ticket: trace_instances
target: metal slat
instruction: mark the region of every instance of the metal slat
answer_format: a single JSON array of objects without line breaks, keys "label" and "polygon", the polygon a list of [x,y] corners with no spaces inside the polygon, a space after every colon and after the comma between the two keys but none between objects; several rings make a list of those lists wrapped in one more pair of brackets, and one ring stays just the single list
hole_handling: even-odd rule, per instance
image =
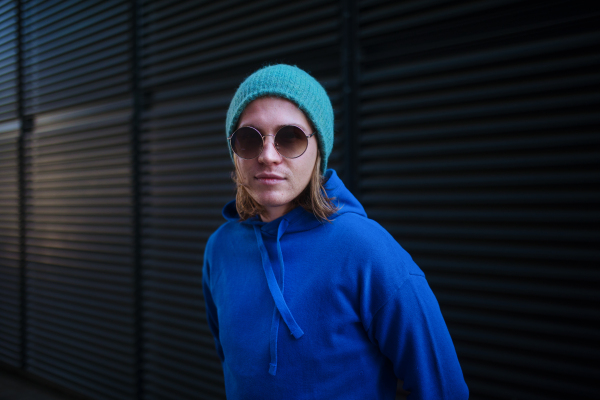
[{"label": "metal slat", "polygon": [[[191,55],[209,51],[215,54],[215,49],[245,41],[256,39],[264,40],[264,36],[272,32],[279,32],[285,36],[280,39],[291,40],[284,34],[292,27],[310,28],[310,33],[321,31],[315,21],[329,17],[337,11],[336,6],[331,6],[318,11],[307,7],[308,5],[300,3],[291,3],[287,8],[260,13],[255,16],[247,16],[241,21],[229,22],[229,18],[223,14],[222,19],[228,22],[218,25],[212,29],[206,29],[196,35],[184,37],[182,41],[175,38],[164,43],[158,43],[153,46],[154,52],[146,55],[149,63],[156,64],[186,55]],[[237,16],[244,15],[242,10],[235,10]],[[159,36],[155,40],[159,42],[164,39]],[[211,17],[210,24],[217,23]],[[194,23],[202,23],[202,21],[194,21]],[[253,9],[258,8],[254,4]],[[315,5],[320,3],[314,1]],[[189,62],[194,62],[192,58]],[[252,29],[248,29],[251,25]]]},{"label": "metal slat", "polygon": [[[589,347],[576,343],[562,343],[532,335],[528,336],[523,335],[516,337],[509,332],[491,332],[481,329],[477,329],[473,327],[457,327],[455,326],[453,330],[456,336],[466,341],[483,344],[491,342],[495,343],[498,347],[510,348],[519,351],[533,351],[537,354],[545,354],[555,361],[564,358],[581,359],[591,361],[598,358],[600,355],[598,350],[590,351]],[[581,371],[585,373],[590,371]]]},{"label": "metal slat", "polygon": [[[419,173],[439,171],[468,171],[476,168],[480,170],[489,170],[503,168],[507,170],[517,170],[523,168],[531,168],[558,167],[562,168],[573,167],[583,164],[593,164],[596,160],[592,148],[600,143],[600,138],[592,132],[588,133],[584,132],[578,134],[566,135],[558,133],[552,136],[546,135],[542,143],[539,136],[522,134],[517,137],[491,137],[484,141],[455,141],[443,143],[425,143],[412,144],[409,139],[403,144],[401,135],[387,135],[387,143],[399,142],[395,148],[397,160],[391,165],[373,164],[360,170],[365,173],[375,174],[391,170],[396,173],[404,173],[408,172]],[[463,156],[461,160],[452,160],[444,159],[433,161],[422,161],[419,157],[428,155]],[[576,156],[571,154],[564,154],[563,148],[588,148]],[[534,150],[541,153],[525,155],[519,154],[519,150]],[[365,143],[376,143],[371,137]],[[469,158],[470,155],[477,155],[477,158]],[[377,154],[371,150],[372,158]],[[484,159],[481,155],[488,155]]]},{"label": "metal slat", "polygon": [[[53,110],[65,107],[73,106],[75,104],[73,97],[77,98],[81,94],[87,94],[92,93],[88,96],[85,96],[81,101],[90,102],[104,100],[110,97],[126,94],[128,87],[126,78],[118,76],[106,82],[95,82],[87,87],[78,89],[70,92],[62,92],[58,93],[54,96],[49,96],[43,99],[47,105],[45,108],[43,103],[37,101],[35,97],[32,98],[31,106],[28,106],[27,113],[34,113]],[[110,87],[112,83],[116,84],[112,87]]]},{"label": "metal slat", "polygon": [[[172,18],[166,18],[169,13],[153,14],[144,15],[147,19],[145,30],[150,48],[146,49],[146,56],[151,56],[155,53],[160,53],[166,50],[170,50],[166,43],[171,43],[178,47],[182,45],[189,45],[178,51],[192,53],[198,50],[193,43],[211,38],[218,38],[215,43],[221,43],[220,40],[226,40],[232,38],[229,34],[240,29],[248,29],[254,24],[256,29],[265,29],[258,26],[276,20],[289,19],[291,14],[296,14],[316,6],[323,6],[322,2],[314,1],[287,4],[272,0],[242,4],[238,6],[239,0],[225,2],[225,1],[200,8],[192,8]],[[201,30],[195,29],[196,24],[202,24],[205,28]],[[178,8],[172,6],[169,10],[173,11]]]},{"label": "metal slat", "polygon": [[47,15],[39,19],[30,17],[26,17],[23,25],[25,37],[25,43],[33,42],[36,46],[52,42],[56,45],[61,45],[60,38],[76,32],[87,24],[81,22],[93,17],[97,17],[108,10],[124,4],[118,0],[100,1],[99,0],[83,2],[79,1],[69,6],[68,9],[58,10],[55,6],[53,9],[54,16]]},{"label": "metal slat", "polygon": [[[197,29],[199,22],[194,19],[190,19],[190,25],[185,33],[183,31],[181,36],[183,41],[180,45],[175,40],[179,40],[174,34],[178,32],[171,33],[174,40],[163,41],[159,44],[152,45],[152,37],[157,35],[152,18],[152,14],[146,14],[144,17],[151,21],[147,25],[150,44],[144,51],[145,56],[141,62],[152,63],[151,67],[143,69],[145,75],[147,70],[152,76],[152,84],[159,84],[158,77],[154,76],[162,70],[156,68],[161,68],[166,72],[174,68],[178,69],[192,64],[197,66],[189,73],[197,74],[201,73],[198,66],[203,60],[193,58],[193,54],[208,53],[210,58],[214,59],[217,54],[223,53],[223,51],[230,52],[238,52],[237,47],[234,47],[229,50],[223,49],[226,42],[220,43],[221,40],[225,40],[234,45],[238,41],[235,37],[227,38],[232,35],[227,35],[228,32],[239,32],[234,34],[247,39],[252,30],[261,29],[268,29],[273,24],[280,24],[280,21],[289,20],[291,15],[299,13],[297,9],[302,8],[313,12],[311,16],[315,17],[321,8],[324,10],[323,19],[336,10],[330,6],[324,5],[311,11],[310,5],[305,2],[291,5],[283,5],[279,7],[264,7],[252,16],[251,11],[259,7],[259,4],[250,4],[241,8],[236,7],[228,9],[221,13],[208,13],[205,21],[203,20],[202,25],[205,29]],[[159,56],[165,58],[165,61],[175,56],[180,57],[189,54],[185,59],[179,60],[168,64],[160,63],[161,59],[153,56],[154,52],[162,49],[169,50],[173,47],[177,53],[167,52],[163,51],[164,55]],[[286,40],[291,51],[293,46],[289,38],[285,38],[285,32],[287,32],[297,24],[288,24],[288,26],[278,30],[281,40]],[[257,24],[247,24],[248,18],[257,18],[263,23]],[[240,15],[245,9],[245,7],[249,7],[242,21],[237,21],[235,17]],[[281,12],[284,18],[268,18],[271,12],[276,14]],[[268,43],[256,43],[253,41],[248,45],[253,46],[259,45],[268,47]],[[251,49],[246,44],[241,52],[248,53]],[[208,35],[209,40],[202,41],[202,36],[197,37],[193,35]],[[183,78],[182,71],[176,71],[177,79]],[[207,46],[202,43],[206,43],[209,47],[204,50],[193,46]],[[189,9],[187,14],[193,15],[194,10]],[[289,9],[296,11],[291,14],[285,10]],[[174,79],[165,75],[164,79]],[[235,24],[230,27],[223,24]],[[321,39],[314,39],[315,44]],[[332,25],[329,30],[336,28]],[[221,19],[223,23],[216,23]],[[316,26],[311,30],[315,32]],[[181,25],[176,29],[182,29]],[[221,44],[216,48],[213,46]],[[287,50],[281,50],[280,53]],[[266,14],[264,10],[268,10]],[[144,81],[144,85],[148,84]],[[157,28],[160,27],[160,22]]]},{"label": "metal slat", "polygon": [[[502,65],[513,60],[518,63],[549,54],[571,51],[577,49],[584,49],[595,46],[600,38],[600,34],[596,32],[585,32],[576,34],[567,35],[563,37],[541,40],[525,44],[517,43],[511,46],[507,45],[491,50],[485,50],[431,60],[427,59],[393,67],[387,67],[366,72],[360,82],[365,84],[400,78],[406,78],[437,73],[446,73],[458,70],[462,68],[471,69],[478,67],[493,66],[497,63]],[[590,56],[585,53],[577,56]],[[592,52],[591,56],[596,59]],[[571,67],[576,66],[571,63]]]},{"label": "metal slat", "polygon": [[[0,297],[0,362],[15,366],[19,366],[21,362],[20,347],[21,349],[20,330],[21,321],[20,314],[20,306],[21,302],[19,290],[20,286],[20,277],[17,263],[7,258],[11,256],[10,253],[18,254],[18,247],[12,248],[6,244],[4,237],[0,235],[0,293],[3,293]],[[13,230],[17,231],[17,225],[15,222]]]},{"label": "metal slat", "polygon": [[[109,78],[127,71],[127,64],[128,58],[125,54],[113,58],[115,48],[111,48],[106,54],[96,53],[93,58],[97,60],[85,60],[80,64],[87,64],[96,61],[92,66],[85,65],[79,66],[62,66],[60,65],[56,68],[66,72],[61,75],[46,79],[45,82],[35,82],[34,88],[26,92],[27,97],[40,97],[55,100],[65,96],[65,93],[77,93],[77,88],[86,85],[91,85],[95,81],[101,80],[108,85],[111,81],[120,82],[116,79],[112,80]],[[127,46],[122,46],[121,50],[125,50]],[[107,58],[103,56],[112,57]]]},{"label": "metal slat", "polygon": [[[149,359],[149,370],[160,377],[153,384],[154,389],[152,393],[161,396],[167,393],[162,391],[168,390],[169,396],[165,398],[172,398],[176,399],[182,396],[193,397],[199,394],[204,397],[224,397],[224,390],[215,387],[215,383],[219,381],[219,376],[213,376],[208,372],[203,370],[181,371],[173,371],[174,363],[165,363]],[[193,385],[188,384],[190,380],[194,381]]]},{"label": "metal slat", "polygon": [[[272,39],[278,46],[268,50],[240,57],[235,56],[240,52],[244,50],[250,50],[243,46],[239,46],[233,49],[226,49],[221,52],[220,56],[234,56],[224,60],[219,60],[208,63],[205,61],[213,61],[209,59],[186,61],[177,61],[165,66],[165,70],[177,70],[175,77],[168,75],[152,77],[148,77],[145,87],[152,86],[158,86],[166,83],[170,83],[173,79],[181,80],[188,79],[201,74],[204,75],[211,73],[215,73],[241,65],[258,64],[261,60],[270,59],[275,59],[278,55],[287,56],[295,56],[299,53],[307,53],[312,52],[313,54],[321,49],[335,46],[339,39],[335,34],[329,35],[319,35],[317,39],[307,40],[300,40],[292,43],[288,42],[293,38]],[[274,43],[253,43],[252,46],[255,50],[267,48]],[[300,39],[305,37],[302,32],[298,32],[294,37],[296,39]],[[325,26],[324,29],[331,30],[336,27],[332,25],[330,26]]]},{"label": "metal slat", "polygon": [[[27,216],[26,228],[28,300],[29,315],[28,348],[30,372],[47,377],[69,388],[96,398],[131,398],[134,392],[133,315],[133,296],[131,212],[131,168],[128,156],[130,143],[128,124],[131,113],[128,101],[88,109],[82,108],[38,116],[34,130],[26,139]],[[65,345],[79,350],[62,351]]]},{"label": "metal slat", "polygon": [[0,25],[2,29],[0,36],[0,82],[7,78],[7,84],[0,83],[0,89],[5,89],[1,92],[0,107],[0,364],[6,364],[18,368],[22,363],[21,350],[21,277],[19,266],[20,245],[19,212],[19,195],[18,122],[13,119],[16,118],[17,100],[16,86],[13,75],[16,68],[17,59],[15,50],[16,44],[16,12],[15,5],[11,2],[0,7]]},{"label": "metal slat", "polygon": [[[26,82],[35,90],[65,80],[69,73],[74,76],[80,76],[93,71],[101,70],[108,66],[115,65],[125,58],[122,53],[127,49],[125,30],[121,25],[109,30],[105,30],[88,38],[71,45],[61,47],[55,51],[51,51],[48,57],[34,56],[29,60],[31,65],[26,68],[27,77]],[[77,52],[78,58],[73,58],[73,52]],[[125,21],[121,19],[121,24]]]},{"label": "metal slat", "polygon": [[[127,323],[127,316],[116,315],[113,313],[98,309],[90,309],[83,306],[73,306],[76,298],[72,297],[69,301],[57,301],[41,296],[39,292],[34,288],[28,299],[31,303],[31,310],[46,310],[51,307],[57,319],[64,318],[71,318],[76,319],[82,322],[86,320],[90,321],[95,319],[99,319],[103,320],[103,327],[108,330],[115,329],[118,325]],[[40,274],[31,274],[32,278],[36,278],[40,280],[48,279],[50,277]],[[56,279],[59,282],[68,286],[70,282],[64,280]]]},{"label": "metal slat", "polygon": [[[71,343],[74,348],[80,347],[88,349],[88,351],[101,353],[105,356],[114,358],[123,365],[131,365],[131,347],[132,341],[130,337],[131,330],[120,323],[116,323],[108,329],[101,330],[104,325],[96,319],[70,313],[55,309],[33,305],[31,314],[34,318],[30,324],[36,328],[35,334],[51,336],[59,342],[67,345]],[[80,322],[90,322],[86,326]]]},{"label": "metal slat", "polygon": [[50,343],[43,348],[36,349],[36,352],[44,353],[52,356],[57,359],[62,359],[61,354],[65,354],[68,361],[74,364],[81,364],[76,358],[86,358],[89,360],[93,359],[95,363],[103,367],[103,373],[107,375],[111,374],[111,378],[114,378],[118,381],[123,381],[123,376],[127,376],[127,369],[131,367],[117,357],[110,357],[110,355],[99,351],[90,346],[83,348],[79,346],[75,347],[66,343],[59,344],[55,341],[56,337],[52,337]]},{"label": "metal slat", "polygon": [[89,383],[97,376],[93,373],[84,371],[77,367],[59,360],[41,356],[38,356],[35,363],[32,363],[31,369],[31,373],[41,377],[64,387],[68,387],[78,393],[93,399],[107,399],[132,398],[134,394],[128,387],[124,386],[122,391],[112,389],[115,385],[109,379],[102,382],[97,382]]},{"label": "metal slat", "polygon": [[54,41],[61,36],[61,31],[66,34],[74,32],[82,27],[81,20],[96,16],[106,10],[119,4],[118,0],[98,1],[100,0],[91,0],[86,2],[76,1],[70,1],[52,5],[46,13],[35,12],[41,10],[41,6],[37,5],[37,9],[33,13],[25,14],[24,32],[29,38],[36,39],[37,43],[43,44],[50,41]]},{"label": "metal slat", "polygon": [[[95,271],[87,269],[75,270],[58,266],[39,264],[30,265],[30,271],[42,280],[57,282],[61,280],[61,277],[69,277],[69,280],[75,283],[82,282],[82,286],[85,285],[85,278],[92,278],[101,284],[106,283],[117,286],[121,284],[130,284],[131,277],[128,270],[114,268],[113,274],[109,276],[106,275],[104,270],[100,271]],[[121,300],[125,303],[125,298]],[[126,287],[129,285],[123,285]]]},{"label": "metal slat", "polygon": [[[0,124],[5,121],[17,119],[17,89],[16,80],[17,58],[17,19],[16,4],[13,2],[6,2],[0,8]],[[0,128],[0,141],[3,135],[1,132],[5,129]],[[2,157],[0,158],[1,163]]]},{"label": "metal slat", "polygon": [[[366,13],[361,13],[360,23],[363,27],[360,31],[361,40],[370,37],[396,33],[401,30],[424,26],[433,26],[437,23],[451,21],[455,18],[467,18],[473,14],[489,14],[494,12],[497,8],[519,2],[516,0],[488,0],[477,2],[467,2],[463,4],[444,1],[420,1],[404,2],[400,4],[389,4],[377,10]],[[435,7],[440,5],[446,7]],[[374,26],[368,25],[372,22]]]},{"label": "metal slat", "polygon": [[129,27],[130,4],[123,1],[101,2],[92,3],[79,1],[66,8],[56,4],[57,9],[49,8],[36,19],[31,17],[33,10],[29,10],[30,19],[25,18],[24,29],[24,56],[26,109],[28,113],[35,113],[92,102],[120,95],[124,97],[128,95],[129,85],[130,58],[128,42],[130,40]]},{"label": "metal slat", "polygon": [[443,293],[437,296],[441,300],[445,301],[448,305],[443,308],[444,317],[448,320],[450,326],[463,326],[490,331],[503,331],[513,335],[517,334],[526,337],[538,337],[556,341],[557,337],[560,341],[575,341],[589,348],[597,339],[596,331],[593,327],[585,326],[566,327],[562,321],[556,320],[544,320],[534,319],[525,313],[514,313],[496,304],[496,309],[500,311],[493,314],[489,312],[491,301],[484,307],[477,309],[472,308],[473,302],[455,298],[455,296],[447,296]]},{"label": "metal slat", "polygon": [[[125,306],[127,306],[130,302],[129,298],[125,298],[119,293],[108,293],[88,290],[83,288],[79,288],[72,286],[61,286],[60,283],[49,281],[40,281],[35,282],[35,286],[40,293],[50,296],[58,296],[62,298],[66,296],[72,296],[69,298],[78,298],[82,302],[91,302],[105,308],[110,307],[117,307],[121,310]],[[29,265],[33,268],[43,268],[44,266],[38,263],[32,263]]]},{"label": "metal slat", "polygon": [[[93,358],[95,363],[99,364],[101,366],[91,371],[95,376],[95,380],[102,384],[106,384],[106,382],[115,382],[121,386],[121,390],[131,392],[131,388],[128,388],[129,382],[123,379],[123,375],[126,375],[127,371],[123,368],[120,370],[115,368],[115,363],[113,362],[106,363],[106,365],[102,365],[101,361],[96,356],[90,355],[89,358]],[[77,368],[81,368],[85,370],[85,364],[80,362],[82,354],[81,350],[74,352],[67,347],[51,345],[47,346],[41,347],[32,352],[40,355],[40,357],[46,357],[50,360],[54,360],[58,359],[63,360]]]},{"label": "metal slat", "polygon": [[452,258],[445,255],[441,258],[434,255],[425,255],[421,257],[422,264],[427,265],[428,271],[444,273],[450,271],[459,273],[485,275],[492,277],[510,277],[514,279],[519,279],[523,277],[535,277],[539,279],[555,279],[560,280],[568,278],[575,282],[594,284],[600,280],[600,271],[589,269],[587,265],[574,265],[571,269],[565,270],[560,262],[554,263],[542,262],[544,261],[534,263],[515,260],[509,265],[499,261],[494,262],[490,261],[483,264],[475,260],[466,260],[459,258]]},{"label": "metal slat", "polygon": [[599,276],[594,269],[600,259],[600,253],[595,249],[598,191],[593,187],[600,177],[600,152],[597,132],[600,78],[600,58],[594,49],[600,42],[593,9],[586,13],[570,8],[566,2],[557,2],[552,9],[540,2],[522,3],[493,1],[474,3],[413,2],[400,4],[361,2],[360,14],[361,76],[360,195],[368,214],[377,219],[411,254],[426,273],[448,324],[473,398],[593,398],[598,371],[593,362],[599,331],[589,323],[598,319],[596,288]]}]

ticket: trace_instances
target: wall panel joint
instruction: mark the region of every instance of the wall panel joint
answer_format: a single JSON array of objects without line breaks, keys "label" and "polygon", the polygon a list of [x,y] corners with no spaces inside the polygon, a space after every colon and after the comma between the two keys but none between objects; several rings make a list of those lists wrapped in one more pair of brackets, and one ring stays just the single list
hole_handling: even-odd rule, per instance
[{"label": "wall panel joint", "polygon": [[343,122],[344,154],[343,158],[344,168],[344,181],[349,190],[360,200],[360,193],[358,193],[358,114],[359,107],[358,100],[359,76],[358,31],[358,8],[356,0],[342,0],[342,58],[341,62],[343,81]]}]

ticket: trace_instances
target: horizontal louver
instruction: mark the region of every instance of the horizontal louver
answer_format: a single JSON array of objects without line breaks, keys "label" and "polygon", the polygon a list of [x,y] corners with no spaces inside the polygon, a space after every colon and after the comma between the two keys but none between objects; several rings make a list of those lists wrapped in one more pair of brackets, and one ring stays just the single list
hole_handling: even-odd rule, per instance
[{"label": "horizontal louver", "polygon": [[130,142],[130,102],[122,101],[63,113],[43,114],[37,117],[35,130],[26,137],[26,169],[27,201],[26,205],[27,333],[27,359],[29,371],[94,398],[129,399],[135,394],[134,361],[134,316]]},{"label": "horizontal louver", "polygon": [[119,0],[86,0],[82,1],[48,2],[28,1],[23,2],[23,46],[25,94],[25,113],[30,114],[73,106],[85,102],[100,101],[111,97],[128,95],[131,88],[130,79],[130,21],[131,17],[130,2]]},{"label": "horizontal louver", "polygon": [[525,398],[530,399],[592,398],[597,396],[599,374],[597,367],[599,330],[589,324],[600,317],[598,292],[600,252],[598,248],[600,157],[598,128],[600,121],[600,72],[598,11],[577,9],[569,3],[491,1],[483,2],[414,2],[392,3],[361,2],[360,17],[361,78],[360,93],[360,194],[369,215],[382,223],[412,255],[425,272],[439,300],[453,338],[473,399]]},{"label": "horizontal louver", "polygon": [[13,120],[17,118],[17,17],[17,13],[15,1],[2,1],[0,4],[0,122],[7,120]]},{"label": "horizontal louver", "polygon": [[19,204],[19,132],[20,126],[17,120],[17,82],[16,78],[17,66],[17,14],[15,1],[2,1],[0,5],[0,361],[13,366],[21,366],[21,281],[20,277]]},{"label": "horizontal louver", "polygon": [[26,209],[27,363],[29,372],[96,399],[119,399],[135,397],[135,338],[133,266],[131,147],[130,52],[130,3],[122,1],[73,1],[60,3],[28,2],[23,4],[23,26],[25,113],[35,114],[34,130],[26,136]]},{"label": "horizontal louver", "polygon": [[[148,105],[142,116],[141,165],[143,186],[142,231],[142,260],[144,283],[145,392],[149,399],[224,398],[221,368],[206,321],[201,285],[201,274],[204,246],[210,234],[222,223],[221,208],[234,197],[233,184],[230,178],[232,164],[227,150],[224,131],[225,114],[231,97],[243,78],[262,65],[280,62],[297,64],[310,71],[325,85],[339,111],[341,79],[339,69],[339,4],[316,1],[288,3],[277,1],[246,2],[226,1],[201,5],[193,3],[143,2],[143,30],[142,85]],[[336,166],[342,154],[336,153],[330,164]]]},{"label": "horizontal louver", "polygon": [[130,103],[124,101],[60,114],[39,115],[34,132],[27,138],[26,153],[27,207],[26,240],[28,325],[28,364],[31,372],[95,398],[130,398],[134,392],[133,287],[131,221],[131,179],[129,145]]},{"label": "horizontal louver", "polygon": [[19,263],[20,258],[19,241],[19,193],[18,170],[18,123],[0,123],[0,361],[15,366],[21,366],[21,308],[20,288],[21,284]]}]

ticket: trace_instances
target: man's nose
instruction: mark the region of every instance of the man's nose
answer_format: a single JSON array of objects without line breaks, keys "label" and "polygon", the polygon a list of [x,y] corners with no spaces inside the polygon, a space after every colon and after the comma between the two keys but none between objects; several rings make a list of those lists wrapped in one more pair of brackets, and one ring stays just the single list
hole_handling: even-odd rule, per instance
[{"label": "man's nose", "polygon": [[278,163],[282,161],[282,157],[276,149],[275,145],[274,136],[272,135],[265,135],[263,142],[263,149],[261,154],[259,157],[259,161],[263,163]]}]

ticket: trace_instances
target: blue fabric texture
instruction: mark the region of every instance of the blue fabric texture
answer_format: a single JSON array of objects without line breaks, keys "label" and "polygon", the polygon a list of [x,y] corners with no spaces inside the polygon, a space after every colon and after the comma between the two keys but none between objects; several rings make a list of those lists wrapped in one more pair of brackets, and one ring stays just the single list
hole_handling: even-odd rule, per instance
[{"label": "blue fabric texture", "polygon": [[257,216],[241,223],[233,201],[224,206],[223,214],[227,220],[209,239],[205,252],[203,271],[203,286],[209,324],[223,368],[227,399],[394,399],[397,379],[404,380],[404,389],[410,392],[409,399],[468,399],[468,392],[453,344],[436,300],[421,270],[387,231],[367,216],[362,206],[346,188],[333,170],[327,170],[326,192],[341,208],[330,223],[323,223],[300,207],[269,223],[263,223]]},{"label": "blue fabric texture", "polygon": [[[244,110],[252,101],[262,97],[272,96],[286,99],[294,103],[302,110],[314,127],[321,155],[321,173],[325,173],[329,156],[333,147],[334,135],[333,131],[334,123],[334,116],[331,102],[323,86],[308,73],[297,67],[284,64],[278,64],[259,69],[249,76],[239,87],[230,103],[226,119],[226,135],[228,139],[237,127],[239,119]],[[233,152],[228,142],[230,154],[233,161]],[[309,135],[313,132],[305,132]]]}]

